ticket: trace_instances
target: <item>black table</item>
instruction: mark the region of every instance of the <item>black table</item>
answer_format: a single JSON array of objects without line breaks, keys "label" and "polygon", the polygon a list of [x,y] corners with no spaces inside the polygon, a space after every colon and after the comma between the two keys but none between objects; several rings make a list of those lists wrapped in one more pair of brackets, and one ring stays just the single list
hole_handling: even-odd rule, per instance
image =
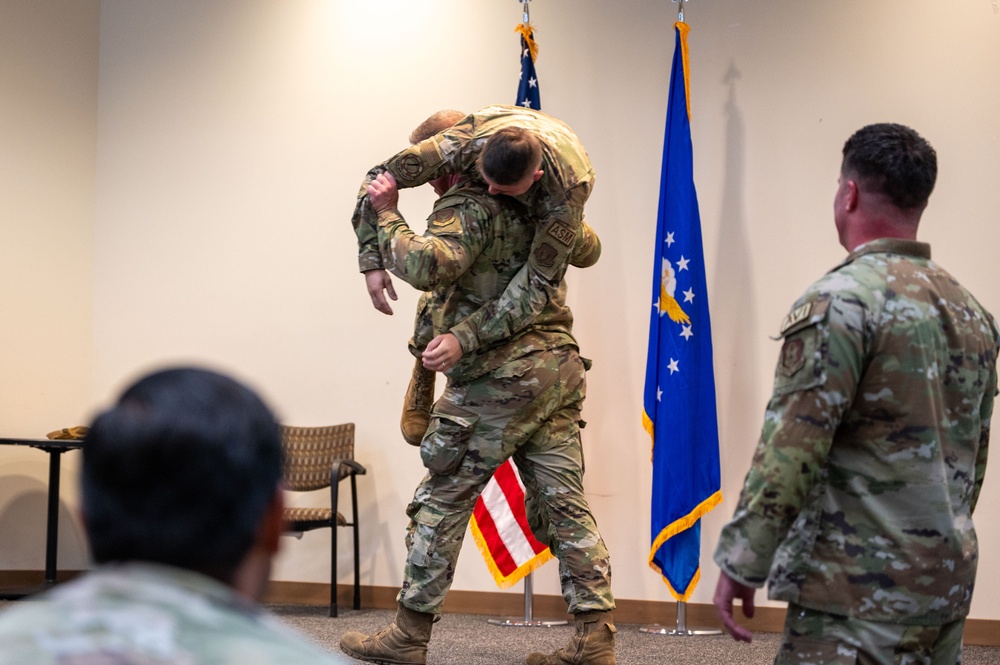
[{"label": "black table", "polygon": [[68,451],[82,448],[82,440],[67,440],[0,438],[0,445],[28,446],[47,452],[49,456],[49,472],[47,510],[46,555],[44,580],[42,584],[31,587],[0,589],[0,599],[18,599],[48,589],[56,583],[56,573],[59,503],[59,494],[61,455]]}]

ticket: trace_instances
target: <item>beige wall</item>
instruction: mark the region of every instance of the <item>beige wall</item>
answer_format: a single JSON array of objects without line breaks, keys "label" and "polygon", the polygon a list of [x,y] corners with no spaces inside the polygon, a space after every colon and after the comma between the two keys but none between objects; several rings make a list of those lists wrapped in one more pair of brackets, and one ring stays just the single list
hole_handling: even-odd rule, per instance
[{"label": "beige wall", "polygon": [[[101,6],[96,168],[52,168],[61,187],[94,179],[93,251],[59,240],[70,261],[56,262],[53,290],[77,290],[94,311],[79,311],[87,326],[58,340],[56,357],[40,352],[23,365],[15,348],[37,344],[44,327],[5,345],[0,361],[39,394],[51,388],[51,374],[66,370],[77,383],[64,402],[15,397],[6,370],[1,378],[5,426],[22,433],[41,432],[109,399],[135,372],[167,362],[204,362],[236,373],[260,388],[288,423],[357,422],[359,458],[370,470],[362,480],[363,584],[399,585],[406,504],[422,474],[416,451],[399,441],[396,420],[410,362],[405,346],[417,297],[403,284],[391,319],[372,310],[356,267],[354,238],[347,223],[359,179],[368,167],[400,148],[413,124],[440,107],[468,109],[513,99],[516,82],[518,2],[294,0],[290,2],[103,0]],[[692,602],[709,603],[717,571],[709,556],[721,525],[731,512],[761,423],[778,346],[769,339],[792,300],[840,257],[830,212],[843,140],[864,123],[889,120],[912,124],[939,149],[941,175],[921,235],[934,244],[935,257],[998,313],[1000,289],[990,278],[999,232],[1000,204],[990,185],[1000,167],[995,118],[1000,117],[1000,13],[990,0],[944,7],[929,0],[727,3],[694,0],[685,9],[691,32],[693,136],[714,325],[725,504],[704,520],[703,581]],[[587,216],[604,241],[604,256],[595,268],[571,273],[571,298],[583,353],[595,360],[586,410],[587,492],[613,556],[615,594],[628,599],[667,599],[667,590],[648,566],[649,441],[640,424],[654,225],[675,5],[661,1],[540,0],[531,7],[541,49],[539,68],[543,108],[572,125],[587,145],[599,177]],[[977,514],[983,562],[972,616],[1000,620],[1000,600],[982,590],[1000,587],[1000,517],[986,509]],[[289,541],[275,571],[276,580],[327,580],[324,535],[312,534]],[[494,590],[492,581],[471,543],[460,561],[455,589]],[[429,192],[404,192],[403,214],[421,220],[432,202]],[[555,564],[536,574],[536,593],[558,594]],[[42,263],[52,249],[34,236],[23,260]],[[42,284],[30,283],[20,311],[48,296]],[[996,505],[1000,487],[991,471],[981,505]],[[34,11],[37,42],[59,31]],[[81,197],[67,204],[88,226],[91,210]],[[49,215],[30,229],[62,238]],[[23,474],[42,487],[42,463]],[[74,32],[83,41],[97,39],[94,26]],[[43,74],[58,83],[64,71],[52,64]]]},{"label": "beige wall", "polygon": [[[88,415],[92,401],[93,335],[93,223],[97,142],[98,44],[99,2],[95,0],[0,1],[0,436],[42,437],[51,430],[80,423]],[[40,569],[44,563],[43,554],[48,458],[37,450],[1,447],[0,462],[0,569]],[[62,508],[60,563],[78,568],[87,562],[82,534],[72,509]],[[78,452],[63,455],[65,497],[73,505]]]}]

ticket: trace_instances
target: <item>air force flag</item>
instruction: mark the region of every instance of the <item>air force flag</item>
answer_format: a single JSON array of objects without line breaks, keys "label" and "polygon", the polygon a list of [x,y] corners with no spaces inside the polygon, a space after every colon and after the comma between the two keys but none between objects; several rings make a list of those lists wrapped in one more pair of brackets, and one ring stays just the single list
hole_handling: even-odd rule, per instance
[{"label": "air force flag", "polygon": [[687,601],[700,577],[700,518],[721,501],[718,437],[711,334],[699,212],[693,178],[693,163],[687,79],[687,23],[675,23],[676,34],[668,106],[657,224],[649,338],[644,396],[643,424],[652,437],[651,547],[648,564],[661,574],[677,601]]}]

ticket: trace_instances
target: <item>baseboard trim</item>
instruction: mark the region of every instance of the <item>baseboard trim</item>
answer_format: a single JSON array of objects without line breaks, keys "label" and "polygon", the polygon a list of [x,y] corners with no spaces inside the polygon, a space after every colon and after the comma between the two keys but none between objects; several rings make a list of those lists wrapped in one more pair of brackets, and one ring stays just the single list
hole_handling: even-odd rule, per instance
[{"label": "baseboard trim", "polygon": [[[0,570],[0,588],[19,587],[29,587],[43,584],[45,577],[44,571],[40,570]],[[62,570],[57,572],[56,577],[57,582],[64,582],[74,578],[85,571],[77,570]]]},{"label": "baseboard trim", "polygon": [[[524,618],[523,595],[495,592],[475,592],[454,590],[448,594],[443,611],[464,614]],[[676,602],[617,599],[615,617],[619,622],[633,624],[658,624],[674,628],[676,624]],[[324,605],[329,603],[329,585],[318,583],[271,581],[265,602],[287,604]],[[963,643],[970,645],[1000,647],[1000,620],[967,619]],[[784,608],[758,607],[752,620],[740,619],[740,623],[757,632],[782,632],[785,615]],[[362,608],[389,609],[395,608],[397,588],[361,586],[361,604]],[[534,595],[532,610],[534,619],[565,618],[565,604],[561,596]],[[714,606],[705,604],[687,604],[686,627],[693,629],[700,627],[721,628]],[[343,607],[351,607],[354,587],[348,585],[338,585],[338,604]]]},{"label": "baseboard trim", "polygon": [[[524,617],[523,595],[513,593],[456,591],[449,592],[443,610],[447,612],[520,618]],[[633,624],[658,624],[672,628],[676,626],[676,604],[672,602],[618,599],[615,615],[619,622]],[[323,583],[271,581],[264,602],[284,604],[325,605],[329,603],[329,586]],[[964,643],[970,645],[1000,647],[1000,620],[968,619],[964,631]],[[752,630],[760,632],[782,632],[785,614],[784,608],[759,607],[753,619],[739,621]],[[361,604],[362,608],[389,609],[395,608],[397,588],[361,586]],[[686,622],[689,629],[701,627],[721,628],[714,606],[703,604],[688,604]],[[561,596],[534,595],[532,609],[534,618],[565,618],[565,605]],[[0,588],[31,586],[43,582],[44,572],[31,570],[0,570]],[[350,608],[353,598],[353,586],[338,585],[338,605]],[[58,571],[57,578],[62,583],[84,572],[78,570]]]}]

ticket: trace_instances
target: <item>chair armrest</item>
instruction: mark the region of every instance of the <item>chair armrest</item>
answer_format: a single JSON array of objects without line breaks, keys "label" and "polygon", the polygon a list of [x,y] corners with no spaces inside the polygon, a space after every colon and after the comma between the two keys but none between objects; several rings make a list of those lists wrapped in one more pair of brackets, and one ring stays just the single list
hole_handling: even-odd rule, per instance
[{"label": "chair armrest", "polygon": [[[331,480],[330,484],[331,498],[331,506],[335,515],[339,514],[339,505],[338,490],[340,480],[351,478],[351,490],[354,521],[355,525],[357,522],[357,502],[356,485],[354,479],[356,475],[362,475],[366,473],[365,467],[352,459],[339,459],[334,461],[331,467]],[[341,477],[342,472],[346,469],[346,473]]]},{"label": "chair armrest", "polygon": [[[340,459],[333,462],[331,470],[331,485],[335,485],[336,483],[353,475],[362,475],[366,474],[366,470],[364,466],[354,460],[348,459]],[[345,466],[347,469],[346,475],[344,472]]]}]

